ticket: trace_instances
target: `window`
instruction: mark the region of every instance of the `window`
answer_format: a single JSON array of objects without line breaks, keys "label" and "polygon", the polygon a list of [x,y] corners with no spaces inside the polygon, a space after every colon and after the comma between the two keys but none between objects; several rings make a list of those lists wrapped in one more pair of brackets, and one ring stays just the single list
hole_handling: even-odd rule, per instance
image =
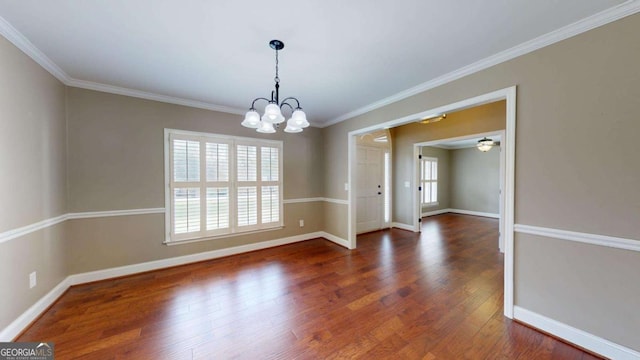
[{"label": "window", "polygon": [[421,194],[422,198],[421,201],[422,205],[438,205],[437,190],[437,170],[438,166],[437,158],[428,158],[422,157],[421,164]]},{"label": "window", "polygon": [[283,223],[282,218],[282,142],[165,129],[165,176],[167,185],[166,200],[167,242],[199,239],[281,227]]}]

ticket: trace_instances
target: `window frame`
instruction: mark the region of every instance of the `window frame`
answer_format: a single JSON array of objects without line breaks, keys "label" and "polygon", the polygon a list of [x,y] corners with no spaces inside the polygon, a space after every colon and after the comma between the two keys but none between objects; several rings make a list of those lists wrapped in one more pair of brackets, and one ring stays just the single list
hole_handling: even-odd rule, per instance
[{"label": "window frame", "polygon": [[[432,184],[435,183],[436,185],[436,189],[439,189],[438,182],[439,173],[438,164],[438,158],[434,157],[428,157],[422,156],[420,165],[420,176],[421,196],[420,201],[422,206],[435,206],[439,205],[438,196],[437,190],[435,194],[435,201],[428,202],[424,202],[425,195],[428,187],[430,195],[431,193]],[[431,163],[435,163],[436,171],[436,175],[434,180],[432,175],[430,180],[424,179],[424,169],[427,162]],[[430,196],[431,200],[433,200],[433,196]]]},{"label": "window frame", "polygon": [[[259,232],[281,229],[284,223],[283,194],[283,170],[284,164],[283,153],[283,142],[278,140],[271,140],[183,130],[164,128],[164,169],[165,201],[165,244],[176,244],[225,238]],[[176,187],[174,183],[173,139],[195,140],[200,142],[200,178],[198,182],[184,182],[191,187],[198,187],[200,191],[200,231],[181,234],[175,234],[173,218],[173,192]],[[237,178],[237,145],[247,145],[256,147],[256,181],[244,185],[256,186],[256,195],[257,225],[239,226],[237,222],[237,191],[240,183]],[[223,183],[228,183],[229,224],[228,228],[207,230],[206,213],[206,188],[211,187],[217,187]],[[228,181],[207,181],[206,166],[206,142],[224,143],[229,145],[228,155],[229,159]],[[262,186],[278,186],[278,208],[279,212],[278,221],[262,224]],[[278,181],[263,182],[261,176],[262,168],[261,153],[263,147],[275,147],[278,151]]]}]

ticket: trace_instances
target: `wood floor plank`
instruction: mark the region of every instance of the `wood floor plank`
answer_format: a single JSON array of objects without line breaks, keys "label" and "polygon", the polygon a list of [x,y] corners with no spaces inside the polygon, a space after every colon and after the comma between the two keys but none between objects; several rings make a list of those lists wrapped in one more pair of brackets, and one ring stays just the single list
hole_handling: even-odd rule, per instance
[{"label": "wood floor plank", "polygon": [[503,257],[497,249],[498,220],[462,215],[445,214],[423,219],[421,234],[394,229],[359,235],[357,250],[345,249],[323,239],[319,239],[111,280],[72,287],[16,340],[21,341],[53,341],[57,359],[436,359],[596,359],[592,355],[502,316],[503,300]]}]

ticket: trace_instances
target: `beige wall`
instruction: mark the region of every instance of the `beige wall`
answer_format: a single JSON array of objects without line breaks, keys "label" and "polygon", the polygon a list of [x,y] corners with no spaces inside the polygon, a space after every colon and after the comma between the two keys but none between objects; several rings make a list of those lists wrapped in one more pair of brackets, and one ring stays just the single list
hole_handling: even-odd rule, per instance
[{"label": "beige wall", "polygon": [[62,84],[5,39],[0,36],[0,147],[0,162],[2,173],[0,180],[0,188],[4,190],[0,206],[3,210],[0,217],[0,232],[31,224],[38,221],[66,213],[66,170],[65,88]]},{"label": "beige wall", "polygon": [[481,152],[475,148],[457,149],[451,151],[451,208],[456,209],[488,213],[495,214],[499,214],[500,166],[500,147],[495,147],[487,152]]},{"label": "beige wall", "polygon": [[517,279],[515,290],[516,303],[522,307],[585,331],[589,333],[596,334],[612,342],[625,345],[636,350],[640,350],[640,343],[636,329],[640,322],[640,312],[638,308],[640,285],[638,278],[640,271],[640,252],[636,252],[593,245],[583,244],[526,234],[516,234],[515,250],[516,260],[515,274]]},{"label": "beige wall", "polygon": [[[330,202],[324,202],[323,208],[324,210],[324,231],[330,234],[338,237],[345,240],[348,238],[348,209],[347,205]],[[330,222],[326,221],[327,217],[329,217],[333,220]]]},{"label": "beige wall", "polygon": [[[640,178],[635,141],[640,131],[638,118],[640,42],[632,41],[640,31],[640,13],[615,22],[324,129],[309,129],[301,135],[275,134],[285,142],[285,198],[323,197],[346,200],[348,132],[514,85],[518,86],[516,145],[515,210],[516,223],[635,239],[640,239],[637,217],[640,212]],[[0,231],[5,231],[69,212],[163,207],[162,128],[167,127],[244,136],[259,136],[238,126],[238,116],[77,89],[69,88],[65,107],[65,87],[5,40],[0,38],[0,186],[6,190],[0,209]],[[10,294],[5,286],[0,295],[0,329],[6,326],[70,273],[199,252],[233,244],[249,243],[320,229],[340,237],[347,238],[347,205],[322,202],[286,205],[285,213],[307,216],[305,229],[296,228],[289,217],[284,229],[244,238],[169,247],[161,246],[162,215],[151,215],[75,220],[0,243],[0,282],[12,285]],[[640,298],[640,289],[632,275],[638,273],[638,253],[547,238],[517,234],[515,258],[516,304],[567,324],[640,351],[640,346],[632,335],[640,333],[635,299]],[[485,120],[456,125],[451,114],[447,120],[432,125],[444,127],[425,136],[411,136],[411,125],[394,130],[394,135],[405,144],[499,129]],[[411,166],[400,160],[411,146],[394,143],[394,180],[405,178]],[[29,291],[26,278],[31,270],[39,270],[39,286]],[[411,214],[396,211],[393,220],[409,223]],[[404,195],[400,192],[393,205],[397,211]]]},{"label": "beige wall", "polygon": [[[73,274],[135,264],[185,255],[283,238],[300,234],[321,231],[323,227],[323,202],[285,204],[284,213],[285,226],[281,229],[247,235],[228,237],[213,240],[168,246],[163,244],[164,224],[164,214],[153,214],[129,216],[121,216],[71,220],[68,224],[68,253],[69,273]],[[298,219],[305,219],[304,228],[299,228]]]},{"label": "beige wall", "polygon": [[301,134],[288,134],[280,131],[275,134],[264,134],[239,126],[242,116],[204,110],[75,88],[68,88],[69,179],[69,207],[72,212],[164,207],[164,180],[163,129],[167,128],[259,138],[282,140],[284,156],[284,199],[316,197],[322,196],[323,190],[322,174],[324,161],[322,152],[317,150],[322,147],[322,132],[316,128],[308,128]]},{"label": "beige wall", "polygon": [[[455,209],[498,214],[499,210],[500,158],[499,148],[495,148],[484,154],[475,148],[455,149],[448,149],[426,146],[421,148],[421,155],[438,159],[438,206],[422,206],[422,213],[450,208]],[[396,190],[403,190],[396,186]]]},{"label": "beige wall", "polygon": [[[66,174],[65,89],[63,85],[4,38],[0,36],[0,186],[2,193],[0,204],[0,233],[64,214],[67,210],[66,195]],[[66,276],[64,254],[65,226],[61,224],[0,243],[0,325],[0,329],[4,328],[62,280]],[[36,270],[38,283],[35,288],[29,290],[28,275]]]},{"label": "beige wall", "polygon": [[[2,38],[0,57],[2,64],[2,119],[16,119],[2,122],[0,158],[3,170],[0,185],[9,189],[1,205],[0,232],[9,230],[68,213],[164,207],[164,190],[163,128],[170,128],[282,140],[284,153],[284,199],[323,197],[322,179],[324,160],[322,131],[315,128],[306,129],[302,134],[286,134],[262,135],[239,126],[240,116],[209,111],[74,88],[67,88]],[[0,244],[0,280],[11,293],[1,295],[0,330],[8,325],[68,275],[271,240],[320,231],[324,228],[324,202],[309,202],[284,204],[285,225],[282,229],[197,243],[172,246],[164,246],[164,218],[162,214],[126,216],[71,220]],[[38,270],[38,287],[28,290],[28,273]],[[306,222],[304,228],[297,225],[300,218]]]},{"label": "beige wall", "polygon": [[[640,207],[640,169],[637,165],[636,137],[640,132],[638,100],[640,96],[640,73],[637,69],[637,61],[640,57],[640,42],[633,40],[640,31],[640,14],[636,14],[555,44],[332,126],[325,129],[325,149],[330,149],[326,163],[325,190],[328,196],[346,197],[339,185],[347,180],[347,159],[337,156],[347,153],[347,132],[441,106],[517,84],[517,109],[515,189],[515,223],[635,239],[640,239],[640,228],[637,224]],[[552,275],[558,278],[548,283],[541,280],[547,278],[528,267],[518,267],[515,279],[518,289],[534,288],[541,293],[554,293],[556,281],[564,283],[566,288],[551,302],[517,292],[516,304],[540,311],[541,315],[557,318],[557,314],[566,313],[562,319],[569,325],[588,330],[594,335],[608,338],[612,336],[610,324],[602,324],[591,313],[596,304],[609,300],[609,306],[599,308],[602,317],[619,320],[617,327],[628,334],[640,334],[640,322],[632,317],[625,317],[623,308],[616,305],[640,299],[640,289],[634,286],[624,293],[601,293],[598,289],[608,287],[607,281],[637,265],[636,254],[599,248],[593,249],[590,257],[581,257],[583,244],[567,243],[557,247],[558,241],[553,241],[541,251],[532,253],[516,252],[515,263],[529,262],[539,268],[558,268],[562,259],[571,258],[573,262],[583,261],[582,267],[597,268],[602,272],[601,276],[580,282],[569,281],[580,274],[580,268],[570,268]],[[619,337],[620,344],[640,351],[639,342]],[[332,213],[325,213],[325,223],[337,223]],[[579,301],[566,294],[589,294]],[[410,220],[401,212],[396,220],[403,222]],[[404,166],[400,164],[399,178],[406,177]],[[543,240],[535,238],[527,240],[536,243]]]},{"label": "beige wall", "polygon": [[[284,199],[321,197],[323,192],[322,174],[324,161],[322,152],[317,150],[322,147],[322,132],[316,128],[309,128],[298,134],[279,133],[267,135],[240,126],[241,115],[227,114],[81,89],[68,88],[69,180],[69,205],[72,212],[151,208],[164,207],[164,176],[163,129],[167,128],[250,137],[283,140],[284,186]],[[164,245],[164,214],[74,220],[69,223],[69,239],[70,247],[69,266],[71,273],[76,273],[126,265],[242,245],[319,231],[323,228],[323,208],[320,202],[284,204],[285,225],[283,229],[196,243],[171,246]],[[306,222],[302,229],[298,224],[300,218]]]},{"label": "beige wall", "polygon": [[[451,151],[447,149],[426,146],[421,148],[421,154],[425,157],[433,157],[438,159],[438,182],[437,193],[438,205],[430,206],[422,206],[422,213],[450,208],[450,186],[451,182],[450,171],[450,155]],[[400,190],[401,184],[396,184],[395,190]]]},{"label": "beige wall", "polygon": [[[500,130],[505,129],[506,113],[506,101],[500,101],[448,114],[446,119],[435,123],[429,124],[412,123],[391,129],[393,149],[393,180],[394,186],[393,197],[393,221],[409,225],[413,224],[413,216],[412,199],[415,193],[412,188],[404,187],[404,181],[412,181],[414,161],[413,156],[413,145],[417,143]],[[327,215],[326,220],[331,220]]]}]

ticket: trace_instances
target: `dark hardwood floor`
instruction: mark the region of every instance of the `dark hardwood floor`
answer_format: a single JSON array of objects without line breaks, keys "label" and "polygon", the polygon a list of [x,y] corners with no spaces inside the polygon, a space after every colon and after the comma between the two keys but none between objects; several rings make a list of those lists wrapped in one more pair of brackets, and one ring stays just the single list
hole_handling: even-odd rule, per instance
[{"label": "dark hardwood floor", "polygon": [[592,355],[503,317],[503,259],[497,248],[497,220],[470,216],[446,214],[424,219],[421,235],[395,229],[359,235],[357,250],[349,251],[328,241],[320,239],[112,280],[72,287],[46,313],[21,335],[18,341],[53,341],[57,359],[230,359],[354,359],[596,359]]}]

